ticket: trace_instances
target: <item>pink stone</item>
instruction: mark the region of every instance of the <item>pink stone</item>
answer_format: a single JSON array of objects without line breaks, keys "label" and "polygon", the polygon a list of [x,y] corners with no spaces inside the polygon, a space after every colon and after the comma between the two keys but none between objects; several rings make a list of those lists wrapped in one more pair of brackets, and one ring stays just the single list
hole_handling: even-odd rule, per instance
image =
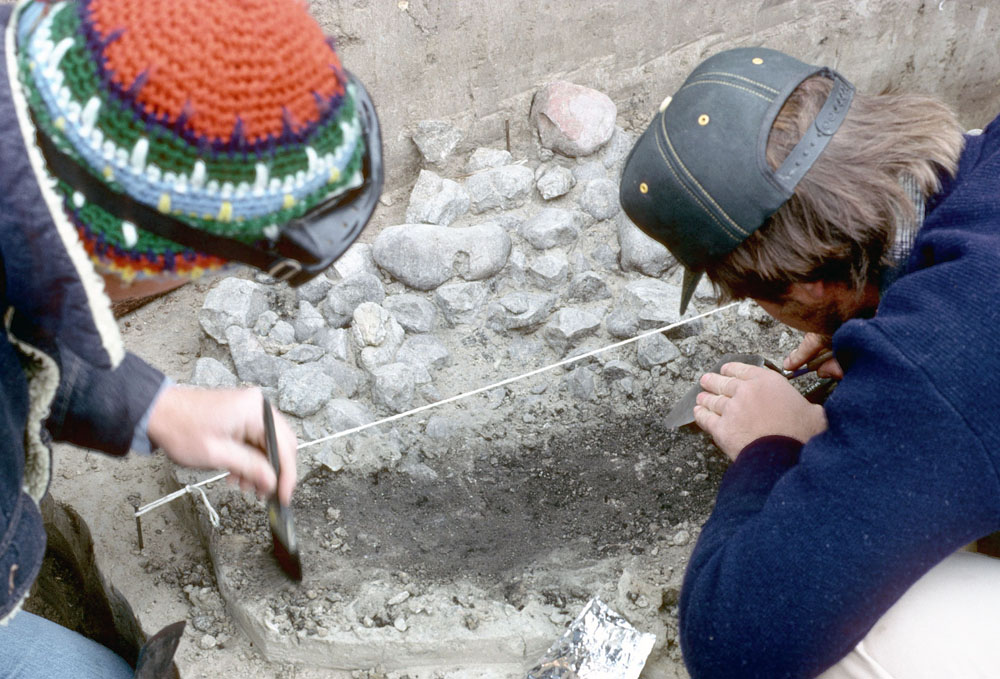
[{"label": "pink stone", "polygon": [[554,81],[537,92],[532,103],[530,117],[537,128],[542,146],[568,156],[586,156],[592,154],[610,139],[614,131],[617,108],[608,96],[595,90],[564,81]]}]

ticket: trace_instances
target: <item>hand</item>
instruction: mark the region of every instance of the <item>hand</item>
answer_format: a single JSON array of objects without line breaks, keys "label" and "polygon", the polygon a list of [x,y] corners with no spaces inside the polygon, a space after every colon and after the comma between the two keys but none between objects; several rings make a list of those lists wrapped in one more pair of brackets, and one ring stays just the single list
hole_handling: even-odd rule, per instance
[{"label": "hand", "polygon": [[[800,345],[790,353],[783,363],[783,367],[787,370],[794,370],[800,368],[823,352],[831,348],[831,338],[817,333],[806,333]],[[834,357],[819,366],[816,371],[817,376],[838,379],[842,379],[844,375],[842,368]]]},{"label": "hand", "polygon": [[245,490],[255,489],[260,496],[271,496],[277,488],[279,502],[286,504],[290,502],[296,481],[296,462],[297,440],[288,423],[275,411],[274,421],[282,477],[276,480],[273,468],[267,459],[263,417],[263,397],[260,389],[205,389],[171,385],[156,400],[148,425],[149,437],[154,446],[162,447],[170,459],[183,466],[206,469],[225,469],[231,472],[230,478]]},{"label": "hand", "polygon": [[714,441],[730,459],[735,460],[741,451],[752,442],[767,435],[782,435],[794,438],[804,443],[828,427],[822,406],[811,404],[783,377],[771,369],[740,363],[726,363],[720,370],[721,374],[707,372],[699,381],[704,391],[699,393],[694,411],[696,423],[713,437]]}]

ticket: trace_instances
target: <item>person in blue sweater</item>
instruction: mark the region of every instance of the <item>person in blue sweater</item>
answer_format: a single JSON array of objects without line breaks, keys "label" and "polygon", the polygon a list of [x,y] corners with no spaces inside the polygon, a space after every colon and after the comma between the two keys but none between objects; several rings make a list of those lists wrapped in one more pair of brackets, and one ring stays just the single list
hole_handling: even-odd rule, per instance
[{"label": "person in blue sweater", "polygon": [[263,397],[259,389],[205,390],[177,384],[124,348],[101,280],[119,280],[118,292],[152,291],[242,262],[296,286],[321,273],[350,245],[370,218],[382,187],[381,142],[375,109],[360,83],[343,68],[333,47],[303,3],[293,0],[214,0],[76,0],[65,2],[25,0],[0,6],[0,222],[0,310],[4,323],[0,356],[0,675],[14,679],[69,677],[109,679],[134,675],[126,660],[90,640],[21,609],[40,570],[47,543],[39,504],[52,478],[50,441],[63,441],[117,456],[159,448],[174,462],[190,467],[226,469],[243,488],[289,503],[295,486],[296,439],[289,423],[275,414],[281,473],[278,479],[264,451]]},{"label": "person in blue sweater", "polygon": [[682,308],[704,274],[725,299],[753,298],[776,319],[809,333],[784,366],[797,368],[829,344],[835,353],[821,373],[843,378],[824,406],[810,405],[788,381],[772,370],[733,362],[702,378],[695,419],[732,461],[687,567],[679,608],[681,647],[692,678],[996,677],[1000,668],[1000,560],[960,549],[1000,529],[1000,349],[1000,308],[1000,120],[964,136],[952,111],[931,97],[860,93],[840,74],[765,48],[740,48],[716,54],[695,68],[637,141],[623,169],[620,201],[634,224],[668,247],[685,269]]}]

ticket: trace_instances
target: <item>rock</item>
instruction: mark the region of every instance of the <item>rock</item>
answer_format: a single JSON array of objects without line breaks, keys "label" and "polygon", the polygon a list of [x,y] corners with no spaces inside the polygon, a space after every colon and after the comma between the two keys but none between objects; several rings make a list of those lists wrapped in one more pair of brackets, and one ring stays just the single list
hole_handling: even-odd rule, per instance
[{"label": "rock", "polygon": [[354,362],[353,352],[351,347],[350,334],[348,330],[344,328],[322,328],[313,339],[316,345],[323,349],[332,357],[340,361],[352,363]]},{"label": "rock", "polygon": [[601,158],[604,165],[611,173],[614,176],[619,176],[624,165],[624,162],[635,143],[635,137],[631,133],[624,131],[621,127],[616,126],[610,140],[604,148],[601,154]]},{"label": "rock", "polygon": [[379,272],[374,261],[371,244],[356,242],[344,253],[337,259],[332,268],[334,273],[341,278],[345,279],[361,273],[369,274],[378,277]]},{"label": "rock", "polygon": [[267,309],[258,316],[256,321],[253,326],[253,330],[258,336],[265,337],[279,320],[278,314],[271,309]]},{"label": "rock", "polygon": [[550,347],[560,356],[565,355],[568,350],[585,337],[592,335],[600,328],[601,320],[598,316],[583,310],[571,308],[563,308],[556,312],[541,330],[541,334]]},{"label": "rock", "polygon": [[327,356],[317,362],[325,374],[334,381],[333,398],[354,398],[368,384],[368,377],[364,371],[329,356]]},{"label": "rock", "polygon": [[576,179],[568,168],[558,165],[553,165],[542,172],[536,183],[536,188],[544,200],[551,200],[566,194],[571,190],[576,183]]},{"label": "rock", "polygon": [[586,181],[579,199],[579,205],[584,211],[598,221],[612,218],[620,212],[619,193],[618,184],[610,179],[603,178]]},{"label": "rock", "polygon": [[537,287],[546,290],[552,290],[564,284],[568,280],[569,265],[568,260],[562,252],[555,251],[535,258],[527,268],[527,278]]},{"label": "rock", "polygon": [[487,325],[497,332],[512,330],[528,331],[536,328],[546,321],[554,306],[557,298],[553,295],[522,292],[515,292],[503,297],[496,302],[489,305],[487,313]]},{"label": "rock", "polygon": [[602,374],[605,380],[612,382],[633,376],[635,372],[632,365],[628,362],[623,360],[613,359],[604,364]]},{"label": "rock", "polygon": [[412,138],[425,162],[434,164],[443,162],[450,156],[457,144],[461,141],[462,133],[449,122],[437,120],[426,120],[418,122]]},{"label": "rock", "polygon": [[322,301],[334,283],[324,274],[321,273],[310,280],[295,288],[296,297],[301,301],[306,301],[314,305]]},{"label": "rock", "polygon": [[507,345],[507,353],[509,364],[519,369],[523,366],[534,367],[542,363],[548,353],[546,344],[538,338],[533,336],[517,336]]},{"label": "rock", "polygon": [[435,173],[422,169],[410,196],[410,201],[406,214],[406,222],[433,224],[447,226],[469,211],[470,205],[469,195],[458,183],[448,179],[443,179]]},{"label": "rock", "polygon": [[586,271],[576,276],[575,276],[569,287],[567,299],[571,301],[579,301],[588,302],[597,301],[610,298],[612,294],[609,286],[597,273]]},{"label": "rock", "polygon": [[606,319],[607,330],[614,336],[622,338],[631,337],[639,332],[666,326],[680,320],[679,310],[680,288],[656,279],[645,278],[628,283],[621,294],[613,312]]},{"label": "rock", "polygon": [[590,256],[605,269],[609,271],[620,272],[619,261],[619,251],[607,243],[601,243],[591,251]]},{"label": "rock", "polygon": [[461,324],[472,323],[480,312],[488,296],[488,288],[483,283],[477,282],[469,283],[455,283],[442,286],[436,290],[434,299],[444,318],[449,325],[453,327]]},{"label": "rock", "polygon": [[283,354],[283,358],[292,362],[301,364],[316,361],[323,357],[327,353],[324,349],[315,345],[298,344]]},{"label": "rock", "polygon": [[259,315],[267,310],[269,301],[266,288],[252,281],[233,277],[222,279],[207,295],[198,316],[200,324],[207,334],[221,344],[226,344],[226,330],[232,326],[247,328],[253,327]]},{"label": "rock", "polygon": [[405,336],[405,331],[387,310],[377,304],[368,302],[358,306],[353,315],[352,338],[357,346],[361,347],[360,363],[370,371],[375,367],[393,362]]},{"label": "rock", "polygon": [[297,342],[305,342],[315,337],[319,331],[325,327],[325,321],[322,315],[311,302],[305,299],[300,299],[299,303],[298,312],[293,322],[294,337]]},{"label": "rock", "polygon": [[528,266],[528,261],[526,255],[519,249],[514,248],[508,258],[506,272],[513,287],[520,288],[524,286],[527,280],[526,273]]},{"label": "rock", "polygon": [[426,368],[440,368],[449,365],[451,361],[451,355],[443,341],[432,335],[417,335],[406,338],[397,354],[397,361],[414,366],[420,365]]},{"label": "rock", "polygon": [[272,327],[267,336],[270,341],[280,345],[287,345],[294,344],[296,340],[296,334],[295,330],[291,324],[284,320],[278,320]]},{"label": "rock", "polygon": [[375,404],[383,406],[396,413],[403,412],[409,408],[415,392],[415,385],[413,371],[409,365],[397,362],[375,367],[371,372],[373,377],[372,390],[372,399]]},{"label": "rock", "polygon": [[408,293],[388,296],[383,303],[383,307],[387,309],[407,332],[418,333],[426,333],[434,330],[437,313],[436,309],[432,302],[419,295]]},{"label": "rock", "polygon": [[466,179],[465,188],[469,195],[472,213],[478,214],[491,209],[510,209],[519,207],[525,203],[531,192],[534,185],[534,173],[530,168],[520,165],[507,165],[481,171]]},{"label": "rock", "polygon": [[617,230],[620,249],[619,259],[621,268],[625,271],[637,271],[647,276],[658,277],[676,262],[665,246],[647,235],[637,227],[628,219],[624,216],[618,220],[618,226]]},{"label": "rock", "polygon": [[608,178],[607,171],[602,162],[598,160],[589,160],[587,161],[578,163],[572,170],[576,183],[580,184],[584,184],[590,181]]},{"label": "rock", "polygon": [[226,330],[225,339],[229,346],[231,355],[239,377],[241,381],[265,387],[272,387],[277,386],[280,374],[291,367],[291,363],[267,353],[254,333],[242,327],[232,325]]},{"label": "rock", "polygon": [[429,438],[441,441],[447,441],[460,435],[460,427],[452,417],[438,415],[434,415],[429,418],[425,427],[425,433]]},{"label": "rock", "polygon": [[203,650],[209,650],[214,649],[217,645],[217,639],[210,634],[203,634],[199,639],[198,643],[199,647]]},{"label": "rock", "polygon": [[595,375],[592,370],[586,367],[578,367],[563,378],[563,382],[571,395],[580,400],[584,400],[591,401],[596,400],[597,395]]},{"label": "rock", "polygon": [[385,297],[385,289],[380,279],[372,274],[362,272],[353,274],[334,284],[326,298],[321,304],[319,310],[328,323],[333,327],[343,327],[350,321],[357,306],[365,302],[381,303]]},{"label": "rock", "polygon": [[374,416],[365,404],[346,398],[334,398],[327,403],[324,409],[324,413],[328,429],[334,433],[357,427],[374,421]]},{"label": "rock", "polygon": [[373,252],[378,265],[409,287],[419,290],[433,290],[457,274],[466,280],[479,280],[492,276],[502,269],[510,252],[510,238],[502,227],[492,222],[486,222],[467,228],[454,228],[434,225],[410,224],[387,227],[376,238]]},{"label": "rock", "polygon": [[680,350],[669,340],[659,333],[636,340],[636,356],[638,365],[647,371],[654,366],[665,364],[681,356]]},{"label": "rock", "polygon": [[569,156],[586,156],[593,153],[610,139],[614,131],[617,108],[608,96],[595,90],[564,81],[556,81],[548,84],[536,93],[531,106],[530,117],[538,131],[542,146]]},{"label": "rock", "polygon": [[577,211],[558,208],[544,208],[522,224],[519,230],[521,236],[527,240],[534,248],[541,250],[557,247],[571,246],[578,239],[583,222],[583,215]]},{"label": "rock", "polygon": [[501,167],[512,163],[512,157],[509,151],[499,149],[487,148],[478,148],[472,154],[466,164],[466,173],[472,174],[485,169]]},{"label": "rock", "polygon": [[201,357],[196,362],[190,382],[197,386],[208,388],[228,388],[238,386],[239,381],[226,366],[216,359],[208,357]]},{"label": "rock", "polygon": [[300,417],[307,417],[317,412],[332,396],[335,384],[333,378],[327,375],[319,363],[292,366],[280,375],[278,382],[278,406],[282,411]]}]

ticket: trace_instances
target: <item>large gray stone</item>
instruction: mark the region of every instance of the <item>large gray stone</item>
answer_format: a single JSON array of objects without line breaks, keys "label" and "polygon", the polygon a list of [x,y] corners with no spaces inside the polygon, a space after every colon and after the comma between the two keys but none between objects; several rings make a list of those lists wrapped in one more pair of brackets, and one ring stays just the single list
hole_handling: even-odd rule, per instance
[{"label": "large gray stone", "polygon": [[469,195],[472,212],[477,214],[492,209],[510,209],[522,206],[530,196],[534,183],[534,174],[531,169],[522,165],[507,165],[484,170],[473,175],[466,179],[465,188]]},{"label": "large gray stone", "polygon": [[569,287],[567,298],[571,301],[575,301],[592,302],[610,298],[612,294],[610,287],[604,279],[598,274],[591,271],[585,271],[574,277]]},{"label": "large gray stone", "polygon": [[335,433],[367,424],[375,420],[371,411],[364,403],[346,398],[334,398],[327,403],[324,409],[324,413],[329,431]]},{"label": "large gray stone", "polygon": [[325,327],[325,321],[322,315],[315,307],[312,303],[305,299],[300,299],[299,304],[298,312],[293,322],[295,340],[301,343],[313,339],[317,334],[321,330]]},{"label": "large gray stone", "polygon": [[498,332],[509,330],[515,330],[528,331],[536,328],[545,322],[549,316],[557,299],[555,295],[523,292],[516,292],[505,296],[490,305],[487,314],[487,325],[492,329]]},{"label": "large gray stone", "polygon": [[351,320],[353,313],[357,306],[365,302],[381,303],[385,297],[385,289],[380,279],[372,274],[363,272],[353,274],[336,283],[331,289],[319,309],[326,321],[333,327],[343,327]]},{"label": "large gray stone", "polygon": [[334,383],[333,396],[337,398],[352,398],[359,394],[368,384],[368,375],[362,370],[327,355],[318,362],[325,374],[332,378]]},{"label": "large gray stone", "polygon": [[403,412],[410,407],[415,393],[415,384],[413,370],[409,365],[399,362],[376,367],[372,372],[373,379],[372,386],[372,399],[375,404],[382,406],[396,413]]},{"label": "large gray stone", "polygon": [[610,139],[614,131],[617,108],[607,95],[592,89],[564,81],[556,81],[548,84],[535,94],[529,116],[536,127],[543,146],[568,156],[586,156],[593,153]]},{"label": "large gray stone", "polygon": [[239,381],[222,362],[210,357],[201,357],[196,362],[190,382],[197,386],[208,388],[228,388],[238,386]]},{"label": "large gray stone", "polygon": [[321,347],[316,345],[306,344],[297,344],[284,353],[282,357],[295,363],[310,363],[318,360],[324,356],[327,352]]},{"label": "large gray stone", "polygon": [[325,350],[331,357],[341,361],[350,363],[354,361],[353,351],[350,336],[350,331],[345,328],[323,328],[314,336],[313,340],[315,344]]},{"label": "large gray stone", "polygon": [[618,183],[606,178],[600,178],[587,181],[584,185],[579,197],[579,205],[584,211],[598,221],[612,218],[620,212],[619,187]]},{"label": "large gray stone", "polygon": [[485,169],[500,167],[511,164],[512,158],[510,152],[501,149],[487,148],[477,148],[471,155],[466,164],[466,171],[469,175]]},{"label": "large gray stone", "polygon": [[278,407],[285,412],[298,417],[307,417],[317,412],[332,396],[335,385],[333,378],[327,375],[319,363],[310,363],[291,367],[283,372],[278,379]]},{"label": "large gray stone", "polygon": [[445,320],[451,326],[475,322],[489,294],[488,288],[481,282],[445,284],[435,291],[435,301]]},{"label": "large gray stone", "polygon": [[457,144],[461,141],[462,133],[449,122],[440,120],[425,120],[417,123],[416,129],[413,134],[412,138],[425,162],[434,164],[443,162],[451,155]]},{"label": "large gray stone", "polygon": [[564,355],[582,339],[592,335],[600,328],[601,318],[587,311],[573,308],[564,308],[557,311],[541,330],[541,334],[550,347],[560,356]]},{"label": "large gray stone", "polygon": [[295,288],[296,295],[299,300],[303,300],[315,305],[322,301],[334,283],[325,274],[321,273],[308,281]]},{"label": "large gray stone", "polygon": [[406,221],[410,223],[423,223],[447,226],[467,212],[470,207],[470,200],[467,192],[457,182],[442,178],[436,174],[427,170],[421,170],[410,196],[410,200],[406,215]]},{"label": "large gray stone", "polygon": [[379,272],[374,260],[370,244],[356,242],[344,253],[337,259],[332,268],[332,273],[337,277],[344,279],[363,273],[379,276]]},{"label": "large gray stone", "polygon": [[679,312],[680,288],[657,279],[643,278],[626,284],[620,295],[614,311],[605,319],[608,332],[617,337],[631,337],[642,331],[663,327],[677,322],[681,318]]},{"label": "large gray stone", "polygon": [[296,333],[294,327],[288,322],[284,320],[278,320],[271,328],[266,337],[271,343],[283,346],[294,344],[296,340]]},{"label": "large gray stone", "polygon": [[492,222],[486,222],[467,228],[455,228],[423,224],[408,224],[388,227],[379,234],[374,244],[374,255],[378,265],[409,287],[420,290],[433,290],[457,274],[466,280],[480,280],[496,274],[505,264],[510,251],[510,238],[502,227]]},{"label": "large gray stone", "polygon": [[405,336],[405,331],[387,310],[375,303],[367,302],[358,306],[353,315],[353,322],[351,327],[352,337],[356,345],[361,347],[360,360],[362,365],[370,371],[375,367],[393,362]]},{"label": "large gray stone", "polygon": [[569,263],[565,254],[559,251],[551,251],[532,260],[527,269],[527,277],[533,285],[544,290],[552,290],[564,284],[568,280]]},{"label": "large gray stone", "polygon": [[441,368],[451,363],[451,354],[442,340],[433,335],[422,334],[408,337],[403,343],[396,356],[398,362],[406,363],[412,366],[422,365],[428,368]]},{"label": "large gray stone", "polygon": [[597,391],[595,375],[593,371],[586,367],[578,367],[572,371],[563,378],[563,382],[571,395],[580,400],[592,401],[597,399]]},{"label": "large gray stone", "polygon": [[269,302],[266,289],[257,283],[244,279],[229,277],[221,280],[207,295],[198,316],[200,324],[207,334],[221,344],[226,344],[226,331],[231,325],[243,328],[252,328],[260,314],[267,310]]},{"label": "large gray stone", "polygon": [[636,342],[636,358],[640,367],[647,370],[654,366],[665,364],[679,357],[682,353],[674,344],[660,333],[656,333],[640,339]]},{"label": "large gray stone", "polygon": [[626,271],[637,271],[647,276],[658,277],[669,268],[675,264],[675,260],[664,245],[648,236],[623,215],[618,221],[617,231],[620,248],[619,260],[622,269]]},{"label": "large gray stone", "polygon": [[226,330],[225,339],[229,345],[230,353],[239,377],[242,381],[264,387],[273,387],[277,386],[280,374],[292,366],[291,362],[268,354],[255,334],[251,331],[236,325],[232,325]]},{"label": "large gray stone", "polygon": [[408,293],[391,295],[385,299],[382,306],[387,309],[407,332],[420,333],[426,333],[432,331],[435,326],[437,311],[432,302],[420,295]]},{"label": "large gray stone", "polygon": [[542,171],[536,183],[536,188],[544,200],[551,200],[566,194],[575,186],[576,180],[571,170],[561,165],[553,165]]},{"label": "large gray stone", "polygon": [[635,142],[635,135],[625,131],[620,127],[616,126],[611,138],[601,153],[602,162],[613,176],[620,176],[625,161]]},{"label": "large gray stone", "polygon": [[535,248],[541,250],[557,247],[571,246],[578,239],[583,223],[583,215],[578,211],[552,207],[543,209],[522,224],[519,229],[520,235],[528,241]]}]

